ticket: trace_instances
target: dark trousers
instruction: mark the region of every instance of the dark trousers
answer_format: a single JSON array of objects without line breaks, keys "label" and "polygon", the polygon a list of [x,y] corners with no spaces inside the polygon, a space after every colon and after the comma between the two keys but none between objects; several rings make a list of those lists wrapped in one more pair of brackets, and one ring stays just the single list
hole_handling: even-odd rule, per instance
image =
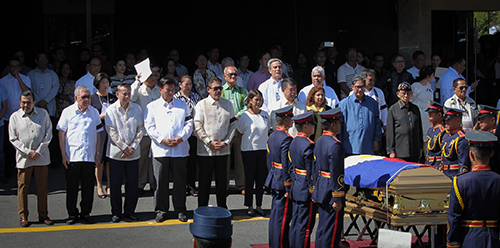
[{"label": "dark trousers", "polygon": [[79,189],[79,185],[81,185],[81,189],[80,216],[85,216],[90,214],[92,209],[94,188],[95,178],[95,162],[71,162],[66,170],[66,206],[68,215],[74,217],[78,217],[79,213],[77,206],[78,194]]},{"label": "dark trousers", "polygon": [[271,191],[272,197],[272,204],[269,222],[269,248],[286,248],[290,247],[289,236],[290,222],[292,218],[293,205],[291,199],[284,197],[285,192],[281,192],[274,190]]},{"label": "dark trousers", "polygon": [[9,127],[4,126],[0,127],[0,176],[5,175],[5,165],[6,159],[5,161],[4,144],[4,140],[7,139],[7,140],[9,139],[8,136],[5,136],[4,129],[6,129]]},{"label": "dark trousers", "polygon": [[227,155],[223,156],[198,156],[198,161],[200,162],[199,171],[199,184],[198,205],[199,207],[204,206],[208,206],[211,187],[212,175],[215,174],[217,205],[218,207],[227,208],[226,200],[227,194],[226,196],[227,166]]},{"label": "dark trousers", "polygon": [[130,215],[134,214],[138,200],[138,188],[137,186],[138,182],[139,160],[126,161],[122,161],[111,159],[109,159],[110,187],[110,194],[111,209],[112,215],[122,216],[122,196],[121,187],[123,183],[123,179],[125,176],[125,201],[123,209],[123,213]]},{"label": "dark trousers", "polygon": [[190,186],[194,189],[196,188],[195,185],[196,178],[197,172],[196,174],[197,162],[197,143],[198,141],[197,137],[193,135],[193,136],[189,137],[188,140],[190,146],[189,155],[189,156],[187,160],[187,176],[186,185]]},{"label": "dark trousers", "polygon": [[318,204],[318,208],[319,218],[316,234],[315,247],[339,247],[340,240],[343,229],[343,218],[344,212],[343,210],[336,212],[329,203],[325,204]]},{"label": "dark trousers", "polygon": [[3,139],[4,145],[4,154],[9,154],[9,156],[5,156],[5,161],[4,172],[6,176],[6,177],[10,178],[12,175],[13,170],[14,172],[15,166],[16,150],[12,144],[9,139],[9,133],[8,129],[9,121],[4,121],[4,141]]},{"label": "dark trousers", "polygon": [[50,119],[51,119],[52,127],[52,135],[53,133],[52,139],[49,145],[51,163],[52,168],[53,167],[59,167],[61,164],[61,153],[59,143],[58,135],[59,131],[56,129],[59,118],[51,116]]},{"label": "dark trousers", "polygon": [[[263,187],[268,173],[266,164],[266,160],[267,150],[260,150],[256,151],[241,151],[244,164],[245,180],[245,196],[244,205],[251,207],[253,206],[253,194],[255,193],[256,202],[256,206],[262,206],[262,202],[264,190]],[[255,183],[255,192],[254,190],[254,182]]]},{"label": "dark trousers", "polygon": [[296,201],[292,201],[293,205],[292,224],[290,228],[290,247],[299,247],[310,248],[310,241],[316,218],[317,208],[316,204],[311,201],[304,202]]},{"label": "dark trousers", "polygon": [[174,211],[177,213],[186,213],[186,167],[187,157],[153,157],[153,169],[157,187],[156,188],[154,194],[155,214],[164,216],[169,210],[169,181],[170,171],[173,175],[173,182],[174,182],[172,199],[174,207]]}]

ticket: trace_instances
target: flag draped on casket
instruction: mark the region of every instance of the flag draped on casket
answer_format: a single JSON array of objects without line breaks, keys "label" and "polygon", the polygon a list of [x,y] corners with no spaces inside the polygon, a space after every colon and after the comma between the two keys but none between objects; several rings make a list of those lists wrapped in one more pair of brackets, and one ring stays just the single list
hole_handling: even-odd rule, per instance
[{"label": "flag draped on casket", "polygon": [[424,166],[429,166],[423,164],[408,162],[401,159],[394,159],[381,156],[365,155],[358,155],[354,156],[351,156],[345,159],[345,174],[344,178],[345,184],[361,188],[372,188],[385,187],[387,185],[403,170],[412,169]]}]

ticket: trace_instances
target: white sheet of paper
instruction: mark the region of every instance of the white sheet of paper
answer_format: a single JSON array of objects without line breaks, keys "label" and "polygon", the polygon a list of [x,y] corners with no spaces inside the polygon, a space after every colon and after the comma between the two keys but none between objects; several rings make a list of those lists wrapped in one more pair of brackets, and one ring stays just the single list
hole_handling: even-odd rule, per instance
[{"label": "white sheet of paper", "polygon": [[146,58],[146,59],[138,63],[134,66],[137,72],[137,74],[141,73],[140,82],[143,82],[147,80],[152,73],[150,66],[150,62],[149,58]]},{"label": "white sheet of paper", "polygon": [[441,78],[444,73],[445,72],[450,68],[441,67],[437,67],[435,71],[435,77]]},{"label": "white sheet of paper", "polygon": [[379,229],[378,243],[377,247],[390,248],[411,248],[412,236],[412,234],[408,232],[392,231],[394,230],[384,229]]}]

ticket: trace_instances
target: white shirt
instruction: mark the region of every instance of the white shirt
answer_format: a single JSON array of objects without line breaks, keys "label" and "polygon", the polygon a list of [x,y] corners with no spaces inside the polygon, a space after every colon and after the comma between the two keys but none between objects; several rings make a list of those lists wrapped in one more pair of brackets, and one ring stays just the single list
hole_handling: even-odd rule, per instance
[{"label": "white shirt", "polygon": [[411,68],[407,70],[413,77],[413,79],[415,79],[419,76],[420,70],[421,69],[418,69],[415,66],[411,67]]},{"label": "white shirt", "polygon": [[88,106],[85,112],[81,112],[76,101],[75,103],[69,106],[62,111],[59,121],[57,125],[57,129],[66,132],[65,141],[65,152],[70,162],[95,162],[97,139],[97,133],[103,131],[100,117],[98,111],[93,106]]},{"label": "white shirt", "polygon": [[282,79],[281,78],[279,82],[275,81],[272,77],[270,78],[259,85],[258,90],[262,93],[263,99],[263,103],[261,109],[270,113],[270,107],[274,105],[282,99],[284,99],[284,95],[281,89],[281,82],[284,80]]},{"label": "white shirt", "polygon": [[[185,157],[189,156],[189,151],[190,147],[188,141],[187,141],[193,130],[193,123],[189,108],[185,102],[181,100],[173,98],[170,103],[167,102],[161,97],[147,105],[145,112],[144,122],[145,128],[151,140],[151,149],[153,157]],[[173,148],[160,144],[164,138],[171,139],[176,137],[180,137],[184,140],[180,144]]]},{"label": "white shirt", "polygon": [[47,108],[50,116],[55,116],[56,112],[56,103],[55,98],[58,92],[59,88],[59,79],[57,75],[53,70],[47,69],[46,68],[43,73],[38,67],[28,72],[27,76],[30,78],[32,86],[31,88],[35,96],[36,103],[44,100],[47,102]]},{"label": "white shirt", "polygon": [[248,111],[245,111],[238,120],[237,127],[238,132],[242,133],[241,142],[241,151],[249,151],[266,150],[267,148],[268,132],[270,128],[271,122],[269,115],[266,111],[262,111],[258,114],[252,114]]},{"label": "white shirt", "polygon": [[368,96],[377,101],[378,105],[379,103],[380,118],[383,124],[382,126],[386,126],[388,109],[383,91],[377,87],[373,87],[371,91],[368,91],[365,87],[365,96]]},{"label": "white shirt", "polygon": [[[144,131],[144,126],[143,113],[139,105],[129,102],[127,109],[122,108],[119,100],[107,107],[106,111],[105,124],[106,130],[109,136],[107,144],[106,156],[114,160],[127,161],[136,160],[140,158],[140,142],[142,139]],[[127,158],[122,158],[121,156],[123,152],[129,145],[135,149],[133,154]]]},{"label": "white shirt", "polygon": [[434,93],[432,89],[432,85],[428,82],[424,87],[420,82],[416,82],[411,85],[413,93],[413,95],[410,101],[418,107],[420,111],[422,123],[423,137],[425,141],[427,137],[427,130],[433,125],[425,118],[428,114],[425,111],[428,107],[431,100],[432,102]]},{"label": "white shirt", "polygon": [[[339,101],[339,100],[335,92],[331,87],[327,86],[325,82],[323,80],[323,87],[325,91],[325,96],[326,104],[332,108],[334,108],[338,105]],[[298,97],[297,97],[299,101],[305,104],[306,104],[307,98],[311,89],[316,85],[312,84],[305,87],[299,92]]]},{"label": "white shirt", "polygon": [[[287,106],[293,105],[293,110],[292,108],[293,114],[294,116],[307,112],[307,108],[305,104],[296,99],[295,98],[293,103],[289,103],[287,99],[283,97],[283,98],[272,106],[270,114],[271,118],[271,126],[272,126],[274,130],[276,130],[277,124],[276,117],[273,111]],[[295,123],[291,128],[289,128],[288,133],[293,137],[295,137],[298,133],[295,127]]]},{"label": "white shirt", "polygon": [[[337,82],[346,82],[346,84],[351,91],[352,91],[352,79],[357,75],[361,73],[361,72],[366,68],[358,64],[354,68],[351,66],[346,62],[338,68],[337,75]],[[341,90],[341,98],[343,99],[348,96]]]},{"label": "white shirt", "polygon": [[161,95],[159,91],[159,88],[156,84],[153,89],[151,89],[144,84],[142,84],[138,81],[135,81],[131,86],[131,101],[141,106],[141,108],[144,112],[148,104],[153,101],[158,99],[162,96]]},{"label": "white shirt", "polygon": [[98,91],[94,86],[93,83],[95,78],[88,70],[87,73],[75,82],[75,89],[80,86],[84,86],[88,88],[90,91],[91,95]]},{"label": "white shirt", "polygon": [[[8,98],[7,101],[7,109],[5,114],[3,118],[5,121],[9,121],[11,114],[20,109],[20,97],[22,90],[19,84],[18,80],[9,73],[7,75],[0,79],[0,86],[4,87]],[[20,78],[27,87],[31,89],[31,80],[26,75],[19,74]]]},{"label": "white shirt", "polygon": [[[88,70],[87,73],[75,82],[75,89],[80,86],[84,86],[88,88],[90,90],[91,94],[91,95],[97,92],[99,90],[94,86],[94,82],[95,76],[93,76]],[[108,93],[109,93],[113,94],[110,86],[108,89]],[[110,84],[112,83],[110,82],[109,82]]]}]

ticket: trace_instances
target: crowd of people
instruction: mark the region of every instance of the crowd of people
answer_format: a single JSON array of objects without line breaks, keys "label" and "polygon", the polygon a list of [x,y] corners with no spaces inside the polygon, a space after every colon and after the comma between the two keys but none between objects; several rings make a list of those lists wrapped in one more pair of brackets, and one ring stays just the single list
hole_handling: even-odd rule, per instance
[{"label": "crowd of people", "polygon": [[[112,222],[119,222],[124,218],[138,220],[134,214],[139,195],[143,194],[147,183],[154,194],[154,210],[157,222],[163,222],[169,210],[170,181],[173,181],[172,198],[173,208],[180,221],[187,222],[186,196],[197,196],[199,207],[208,206],[211,184],[214,177],[217,206],[225,208],[228,189],[232,187],[245,196],[243,205],[248,207],[248,216],[267,215],[261,206],[266,189],[273,197],[269,228],[270,246],[292,246],[310,242],[309,236],[315,223],[315,212],[320,213],[316,244],[338,243],[342,229],[343,173],[343,159],[349,155],[373,154],[433,165],[451,178],[472,170],[466,134],[474,129],[496,134],[498,107],[477,104],[468,94],[476,90],[479,82],[470,83],[462,76],[466,62],[462,57],[452,60],[448,69],[440,78],[434,76],[441,59],[438,54],[432,56],[432,66],[425,66],[425,54],[419,50],[412,55],[413,67],[406,69],[404,55],[392,55],[390,70],[384,66],[385,56],[376,52],[372,63],[354,48],[347,49],[345,64],[338,64],[336,47],[319,47],[314,56],[314,63],[308,63],[305,54],[299,54],[296,67],[282,60],[282,46],[274,46],[259,57],[260,69],[254,72],[249,71],[249,55],[239,56],[236,62],[230,57],[224,57],[219,64],[219,51],[216,47],[195,57],[196,70],[190,74],[187,68],[179,63],[179,52],[173,49],[164,63],[150,65],[152,74],[145,79],[133,66],[147,57],[147,51],[142,50],[136,55],[130,53],[112,63],[104,59],[100,45],[94,44],[88,54],[82,53],[85,69],[77,80],[72,77],[79,70],[64,59],[64,49],[57,49],[50,64],[47,52],[36,54],[36,68],[29,70],[19,54],[8,60],[7,73],[0,80],[1,124],[0,180],[5,184],[12,173],[14,163],[17,168],[20,226],[28,226],[27,191],[32,173],[36,177],[39,220],[48,225],[54,224],[47,214],[47,166],[63,165],[66,171],[67,223],[73,224],[80,220],[90,224],[95,184],[99,198],[111,197]],[[500,78],[500,56],[489,68]],[[493,170],[499,172],[496,155],[489,162]],[[121,187],[125,178],[125,202],[122,208]],[[77,206],[79,185],[81,189],[80,210]],[[234,169],[234,186],[228,183]],[[105,169],[107,185],[102,184]],[[17,157],[4,157],[15,152]]]}]

